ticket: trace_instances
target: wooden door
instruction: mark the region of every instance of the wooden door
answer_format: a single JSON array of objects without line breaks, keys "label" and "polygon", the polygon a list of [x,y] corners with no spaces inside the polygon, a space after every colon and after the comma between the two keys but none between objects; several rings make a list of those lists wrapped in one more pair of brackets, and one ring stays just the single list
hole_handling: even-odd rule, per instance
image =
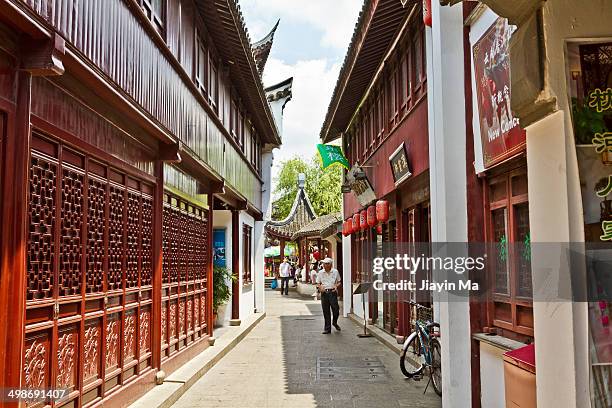
[{"label": "wooden door", "polygon": [[[55,406],[79,406],[101,400],[144,373],[152,371],[152,275],[153,197],[155,184],[117,169],[86,152],[68,146],[52,138],[33,133],[30,161],[29,225],[26,260],[26,319],[23,370],[23,388],[39,389],[44,388],[67,389],[66,397],[51,404]],[[41,402],[30,402],[27,406],[43,406]]]}]

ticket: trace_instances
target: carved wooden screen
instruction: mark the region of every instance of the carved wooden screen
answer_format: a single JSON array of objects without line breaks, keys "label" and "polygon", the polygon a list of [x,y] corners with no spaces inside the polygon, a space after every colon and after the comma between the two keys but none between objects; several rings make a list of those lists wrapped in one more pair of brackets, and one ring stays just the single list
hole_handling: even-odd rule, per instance
[{"label": "carved wooden screen", "polygon": [[161,327],[162,361],[194,344],[206,336],[210,318],[206,313],[207,234],[207,211],[167,192],[164,196],[162,247],[163,255]]},{"label": "carved wooden screen", "polygon": [[74,405],[79,406],[108,396],[150,368],[151,358],[153,194],[154,186],[115,169],[87,154],[35,134],[32,138],[29,203],[29,235],[27,244],[26,333],[23,368],[23,388],[67,388],[70,396],[54,406]]}]

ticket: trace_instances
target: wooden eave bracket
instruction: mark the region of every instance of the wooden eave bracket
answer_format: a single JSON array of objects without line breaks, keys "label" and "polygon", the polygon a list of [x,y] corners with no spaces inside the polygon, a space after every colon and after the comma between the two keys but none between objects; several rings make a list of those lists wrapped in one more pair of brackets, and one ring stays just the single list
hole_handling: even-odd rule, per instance
[{"label": "wooden eave bracket", "polygon": [[158,157],[161,161],[169,163],[179,163],[183,160],[180,153],[181,147],[181,142],[174,143],[176,144],[171,144],[159,143],[159,150]]},{"label": "wooden eave bracket", "polygon": [[198,194],[225,194],[225,184],[224,180],[221,181],[211,181],[205,184],[198,183]]},{"label": "wooden eave bracket", "polygon": [[62,75],[65,71],[63,61],[65,54],[65,40],[55,31],[50,38],[37,40],[31,39],[26,40],[23,44],[23,51],[21,65],[21,69],[29,72],[34,76],[55,76]]}]

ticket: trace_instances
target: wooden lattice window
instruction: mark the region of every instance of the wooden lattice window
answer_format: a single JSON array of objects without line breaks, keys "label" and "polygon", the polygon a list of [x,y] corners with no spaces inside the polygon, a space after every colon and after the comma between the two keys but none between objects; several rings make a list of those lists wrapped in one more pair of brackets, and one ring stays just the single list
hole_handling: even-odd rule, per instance
[{"label": "wooden lattice window", "polygon": [[152,343],[154,194],[155,186],[152,178],[135,170],[123,171],[101,160],[83,146],[75,147],[33,132],[29,168],[28,221],[28,237],[26,245],[26,320],[22,375],[24,388],[63,388],[69,390],[67,405],[84,405],[98,401],[152,368]]},{"label": "wooden lattice window", "polygon": [[162,238],[162,278],[161,339],[162,361],[188,348],[206,336],[210,317],[206,311],[206,294],[208,255],[208,212],[203,207],[167,192],[164,195]]},{"label": "wooden lattice window", "polygon": [[527,187],[527,169],[523,167],[492,177],[488,180],[487,226],[487,241],[495,244],[494,252],[495,262],[491,263],[489,273],[492,294],[488,303],[489,324],[501,329],[503,333],[533,336],[532,285],[531,276],[529,214]]}]

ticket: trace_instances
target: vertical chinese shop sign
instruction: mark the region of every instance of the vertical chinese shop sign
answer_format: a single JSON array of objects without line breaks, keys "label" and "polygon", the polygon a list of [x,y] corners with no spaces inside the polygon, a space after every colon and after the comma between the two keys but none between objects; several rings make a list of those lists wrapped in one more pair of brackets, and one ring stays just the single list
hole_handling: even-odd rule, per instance
[{"label": "vertical chinese shop sign", "polygon": [[498,18],[473,47],[474,68],[475,76],[484,167],[488,168],[508,158],[525,149],[526,141],[526,133],[519,125],[519,119],[514,116],[511,110],[510,67],[509,40],[514,30],[504,18]]},{"label": "vertical chinese shop sign", "polygon": [[213,258],[213,262],[215,266],[226,267],[226,229],[213,229],[213,251],[214,249]]}]

